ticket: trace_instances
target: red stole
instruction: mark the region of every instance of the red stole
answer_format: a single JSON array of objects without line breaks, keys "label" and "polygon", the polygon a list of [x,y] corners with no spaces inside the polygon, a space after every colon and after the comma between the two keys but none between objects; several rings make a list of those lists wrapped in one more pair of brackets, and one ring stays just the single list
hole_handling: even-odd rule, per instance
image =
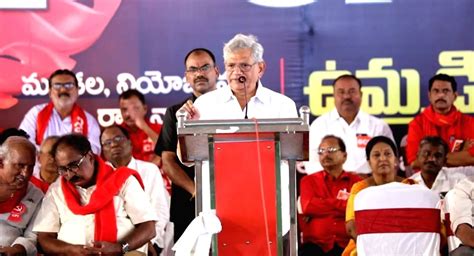
[{"label": "red stole", "polygon": [[70,183],[61,176],[61,185],[67,205],[71,211],[75,214],[85,215],[95,213],[95,233],[94,237],[95,241],[100,241],[117,242],[117,228],[115,210],[113,199],[122,187],[126,180],[132,175],[139,181],[140,185],[144,188],[142,181],[138,173],[131,169],[124,167],[117,168],[114,172],[114,168],[104,163],[104,162],[101,158],[96,156],[95,159],[97,161],[98,165],[96,177],[96,187],[91,196],[89,203],[85,205],[81,205],[80,196],[74,185]]},{"label": "red stole", "polygon": [[26,195],[28,184],[27,184],[21,189],[16,191],[12,197],[5,201],[4,202],[0,202],[0,213],[4,213],[11,212],[15,206],[16,206],[21,202],[22,198]]},{"label": "red stole", "polygon": [[455,106],[452,107],[448,114],[445,115],[437,113],[433,110],[431,105],[425,109],[422,114],[426,117],[422,119],[422,125],[423,133],[427,136],[440,136],[452,149],[452,144],[456,138],[457,139],[463,138],[462,126],[461,122],[462,118],[462,114],[457,110]]},{"label": "red stole", "polygon": [[[37,121],[36,144],[39,145],[41,144],[43,140],[44,134],[48,126],[50,118],[52,114],[54,107],[53,103],[49,102],[38,114]],[[88,132],[87,118],[84,111],[76,104],[74,104],[71,114],[72,133],[80,133],[87,136]]]},{"label": "red stole", "polygon": [[38,188],[39,188],[45,195],[47,191],[50,185],[50,184],[34,176],[31,176],[30,181],[30,182]]}]

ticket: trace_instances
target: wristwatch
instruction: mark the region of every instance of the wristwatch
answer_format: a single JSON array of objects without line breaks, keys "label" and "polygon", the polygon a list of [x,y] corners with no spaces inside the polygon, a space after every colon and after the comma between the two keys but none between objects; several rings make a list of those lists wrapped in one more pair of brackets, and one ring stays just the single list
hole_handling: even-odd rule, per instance
[{"label": "wristwatch", "polygon": [[123,242],[122,244],[121,242],[122,252],[124,254],[126,253],[129,252],[129,244],[127,242]]}]

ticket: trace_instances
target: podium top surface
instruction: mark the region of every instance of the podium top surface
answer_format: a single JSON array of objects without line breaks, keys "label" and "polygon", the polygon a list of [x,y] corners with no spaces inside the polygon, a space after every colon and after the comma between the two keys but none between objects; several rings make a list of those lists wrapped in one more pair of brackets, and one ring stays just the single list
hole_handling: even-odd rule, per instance
[{"label": "podium top surface", "polygon": [[280,144],[280,155],[281,159],[308,160],[308,148],[309,126],[302,118],[284,118],[280,119],[255,119],[221,120],[193,120],[183,121],[182,126],[185,128],[178,126],[178,134],[182,161],[186,162],[209,160],[209,142],[219,140],[231,141],[235,142],[239,140],[247,140],[256,134],[261,134],[260,140],[268,139],[277,140]]},{"label": "podium top surface", "polygon": [[309,132],[309,125],[304,122],[301,118],[284,118],[280,119],[239,119],[217,120],[190,120],[184,121],[184,128],[178,127],[178,135],[181,136],[201,134],[215,134],[238,133],[243,133],[254,132],[258,129],[259,132],[295,133],[304,132]]}]

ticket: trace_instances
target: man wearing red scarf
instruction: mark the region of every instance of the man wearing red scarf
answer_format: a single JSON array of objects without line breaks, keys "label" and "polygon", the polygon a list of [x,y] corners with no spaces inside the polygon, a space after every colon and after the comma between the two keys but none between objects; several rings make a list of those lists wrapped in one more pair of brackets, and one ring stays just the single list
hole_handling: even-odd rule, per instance
[{"label": "man wearing red scarf", "polygon": [[53,145],[59,138],[59,136],[50,136],[43,141],[40,147],[37,159],[39,164],[39,172],[37,176],[33,175],[30,180],[31,182],[39,188],[45,193],[46,193],[50,185],[57,179],[59,175],[57,171],[57,167],[55,162],[51,155],[51,150]]},{"label": "man wearing red scarf", "polygon": [[27,113],[21,123],[19,128],[27,132],[31,141],[39,147],[44,139],[53,135],[62,135],[70,133],[79,133],[88,137],[92,144],[93,153],[100,154],[100,143],[99,139],[100,133],[100,128],[97,122],[93,116],[84,110],[76,103],[78,98],[78,81],[75,74],[71,71],[66,69],[60,69],[51,74],[49,78],[49,96],[51,100],[49,103],[33,106]]},{"label": "man wearing red scarf", "polygon": [[33,223],[43,197],[43,193],[32,184],[28,182],[32,174],[35,163],[36,151],[35,147],[28,139],[17,136],[12,136],[5,141],[0,148],[0,255],[36,255],[36,234],[32,232]]},{"label": "man wearing red scarf", "polygon": [[429,84],[429,90],[428,94],[430,105],[410,122],[408,128],[407,147],[406,149],[408,162],[414,167],[419,167],[419,163],[415,162],[420,142],[425,136],[440,136],[449,146],[450,153],[447,156],[447,166],[461,166],[474,165],[474,118],[458,111],[453,104],[457,96],[457,84],[454,77],[444,74],[437,74],[430,79]]},{"label": "man wearing red scarf", "polygon": [[33,230],[38,233],[38,241],[45,253],[50,254],[82,255],[87,254],[105,254],[120,255],[132,250],[136,250],[146,253],[146,245],[155,235],[155,223],[157,219],[147,195],[143,190],[143,184],[138,173],[126,167],[122,167],[115,170],[100,158],[92,153],[90,144],[86,137],[76,134],[62,136],[54,145],[52,151],[61,177],[51,185],[44,199]]}]

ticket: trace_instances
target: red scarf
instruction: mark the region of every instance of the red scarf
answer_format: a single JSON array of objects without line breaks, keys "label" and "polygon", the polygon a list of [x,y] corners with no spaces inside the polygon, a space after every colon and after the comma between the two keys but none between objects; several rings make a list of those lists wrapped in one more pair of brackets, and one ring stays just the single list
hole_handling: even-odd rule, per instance
[{"label": "red scarf", "polygon": [[[40,145],[41,144],[46,130],[48,126],[54,107],[53,103],[49,101],[48,105],[41,110],[38,115],[37,120],[36,145]],[[76,104],[74,104],[71,114],[72,132],[75,133],[80,133],[87,136],[88,132],[87,118],[84,111]]]},{"label": "red scarf", "polygon": [[50,185],[50,184],[42,180],[41,179],[31,175],[30,182],[38,188],[39,188],[45,195],[47,191]]},{"label": "red scarf", "polygon": [[96,186],[95,190],[92,194],[89,203],[86,205],[81,205],[80,196],[75,186],[62,177],[61,182],[62,190],[64,194],[67,205],[74,214],[85,215],[95,213],[95,233],[94,237],[96,241],[100,241],[117,242],[117,228],[115,210],[113,199],[117,194],[127,179],[132,175],[139,181],[140,185],[144,188],[142,181],[138,173],[131,169],[124,167],[117,168],[115,171],[112,167],[106,164],[101,158],[96,156],[95,159],[98,164],[98,170],[96,176]]},{"label": "red scarf", "polygon": [[452,106],[451,110],[445,115],[437,113],[433,110],[431,105],[425,109],[422,114],[426,117],[423,121],[422,125],[425,136],[439,136],[452,147],[452,144],[456,138],[463,138],[462,129],[462,124],[460,124],[462,118],[462,114],[457,110],[455,106]]},{"label": "red scarf", "polygon": [[3,202],[0,202],[0,213],[4,213],[11,212],[15,206],[17,206],[21,201],[26,194],[28,185],[25,185],[24,188],[21,189],[16,191],[13,196],[7,200]]}]

